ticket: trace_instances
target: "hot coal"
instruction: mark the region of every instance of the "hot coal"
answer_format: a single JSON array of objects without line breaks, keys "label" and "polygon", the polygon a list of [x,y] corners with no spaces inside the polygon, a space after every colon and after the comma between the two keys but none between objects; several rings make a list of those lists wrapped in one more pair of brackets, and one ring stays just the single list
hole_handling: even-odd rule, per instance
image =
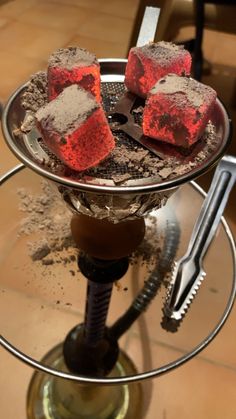
[{"label": "hot coal", "polygon": [[202,135],[211,116],[216,100],[216,93],[212,88],[193,79],[185,77],[181,77],[174,74],[169,74],[158,81],[149,93],[144,110],[143,117],[143,130],[144,134],[157,140],[188,148],[198,140]]},{"label": "hot coal", "polygon": [[101,102],[100,89],[100,65],[94,54],[92,54],[83,48],[73,47],[69,47],[67,48],[61,48],[56,51],[50,56],[48,66],[48,96],[49,100],[53,100],[62,92],[64,88],[76,83],[94,95],[97,101]]},{"label": "hot coal", "polygon": [[80,171],[96,165],[107,156],[111,152],[115,145],[114,139],[102,108],[90,93],[76,85],[72,85],[64,89],[62,93],[55,99],[47,104],[36,112],[37,126],[42,135],[43,140],[51,151],[63,162],[72,169]]},{"label": "hot coal", "polygon": [[158,80],[169,73],[174,73],[180,75],[189,75],[191,68],[191,55],[182,46],[178,46],[172,43],[162,41],[157,43],[150,43],[141,47],[135,47],[130,49],[125,75],[125,84],[128,89],[139,96],[146,98],[148,93]]}]

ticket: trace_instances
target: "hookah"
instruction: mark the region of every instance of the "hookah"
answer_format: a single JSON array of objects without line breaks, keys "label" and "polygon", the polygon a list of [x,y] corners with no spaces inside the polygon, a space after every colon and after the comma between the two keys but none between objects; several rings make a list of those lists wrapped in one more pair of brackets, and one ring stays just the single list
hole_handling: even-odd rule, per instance
[{"label": "hookah", "polygon": [[[231,262],[233,270],[222,316],[213,329],[199,344],[178,359],[143,373],[138,373],[132,360],[119,345],[119,341],[155,298],[161,287],[166,274],[171,271],[173,262],[177,254],[181,233],[179,223],[175,215],[178,211],[175,207],[178,199],[169,205],[173,197],[178,196],[180,186],[186,185],[191,196],[191,187],[187,185],[191,180],[204,173],[216,164],[224,155],[230,139],[230,122],[224,107],[218,99],[214,112],[213,119],[217,134],[218,146],[204,163],[194,168],[188,173],[160,183],[154,178],[144,178],[140,176],[126,182],[124,186],[115,184],[109,177],[109,170],[103,178],[96,177],[85,180],[78,180],[66,172],[61,174],[55,173],[45,163],[49,157],[38,141],[37,133],[34,129],[19,138],[14,133],[26,116],[21,106],[21,97],[26,85],[19,88],[10,98],[3,112],[3,133],[10,148],[28,168],[52,182],[72,212],[71,231],[74,240],[80,251],[77,262],[80,271],[87,280],[86,301],[84,320],[68,331],[63,343],[52,348],[40,362],[18,350],[5,338],[1,336],[1,345],[16,357],[36,369],[29,387],[27,399],[27,419],[46,418],[105,418],[135,418],[142,417],[142,388],[140,382],[168,372],[192,358],[211,342],[223,325],[231,310],[236,292],[235,277],[235,249],[232,237],[225,222],[222,221],[230,244]],[[145,218],[149,212],[158,213],[157,218],[161,220],[162,207],[167,221],[161,254],[155,266],[129,307],[110,327],[106,326],[114,284],[122,280],[129,268],[129,255],[135,251],[145,236]],[[197,237],[203,252],[203,247],[200,240],[212,239],[235,179],[235,163],[232,157],[225,157],[218,171],[220,179],[222,172],[230,173],[231,182],[229,186],[215,177],[212,186],[212,204],[205,205],[205,217],[202,228],[199,222],[192,233],[204,230],[205,235]],[[105,92],[111,89],[118,93],[122,91],[126,61],[121,59],[100,59],[102,84]],[[179,329],[179,319],[177,313],[186,311],[182,307],[186,296],[177,289],[176,293],[172,291],[169,296],[169,305],[164,310],[162,325],[164,329],[175,331]],[[130,110],[124,107],[116,108],[111,102],[108,96],[104,95],[105,106],[110,113],[110,123],[123,126],[123,133],[133,136],[138,134],[132,132]],[[138,46],[153,37],[158,19],[159,9],[147,8],[140,31]],[[1,180],[2,187],[13,175],[18,175],[24,168],[20,166]],[[211,211],[214,206],[220,208],[218,212]],[[185,283],[188,294],[191,286]],[[195,185],[195,193],[201,190]],[[199,251],[196,258],[201,260]],[[199,216],[204,216],[203,208]],[[153,152],[160,153],[160,149]]]}]

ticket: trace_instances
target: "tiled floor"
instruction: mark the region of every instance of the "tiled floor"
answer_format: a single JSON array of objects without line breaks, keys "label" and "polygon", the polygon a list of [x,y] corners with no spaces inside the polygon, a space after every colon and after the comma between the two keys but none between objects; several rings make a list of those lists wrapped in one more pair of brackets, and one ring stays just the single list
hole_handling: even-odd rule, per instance
[{"label": "tiled floor", "polygon": [[[125,57],[139,0],[40,0],[15,0],[0,6],[0,99],[5,102],[15,88],[27,80],[32,73],[45,68],[48,54],[56,48],[74,44],[84,47],[97,54],[98,57]],[[223,419],[232,419],[236,417],[235,399],[236,377],[236,348],[235,333],[236,311],[235,307],[229,320],[213,343],[199,356],[177,370],[158,379],[145,383],[146,399],[144,417],[148,419]],[[236,124],[236,110],[233,106],[236,101],[236,75],[235,36],[206,31],[204,42],[205,57],[213,64],[211,75],[204,76],[204,81],[215,87],[223,100]],[[1,408],[1,417],[5,419],[25,419],[25,395],[31,370],[1,350],[0,404]],[[0,174],[17,164],[17,160],[7,148],[0,132]],[[236,237],[235,193],[228,202],[226,215]],[[134,335],[129,343],[129,352],[136,356],[138,365],[142,363],[142,353],[140,349],[140,340]],[[151,343],[150,356],[154,359],[160,355],[159,342]],[[163,362],[178,351],[177,347],[169,347],[162,354]],[[180,32],[178,39],[184,39],[193,29],[186,28]],[[206,176],[198,181],[207,188],[209,184],[210,176]],[[236,134],[234,136],[230,151],[236,155]]]}]

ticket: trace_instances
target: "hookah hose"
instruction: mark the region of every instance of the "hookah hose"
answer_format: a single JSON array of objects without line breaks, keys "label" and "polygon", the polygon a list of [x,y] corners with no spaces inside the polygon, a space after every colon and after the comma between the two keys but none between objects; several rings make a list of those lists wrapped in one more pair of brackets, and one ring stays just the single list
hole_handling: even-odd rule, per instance
[{"label": "hookah hose", "polygon": [[160,288],[166,274],[171,270],[173,261],[174,261],[178,247],[180,236],[180,229],[177,221],[167,221],[166,233],[160,259],[155,268],[134,300],[126,312],[109,328],[109,332],[112,337],[117,340],[126,332],[137,319],[147,308],[157,294]]}]

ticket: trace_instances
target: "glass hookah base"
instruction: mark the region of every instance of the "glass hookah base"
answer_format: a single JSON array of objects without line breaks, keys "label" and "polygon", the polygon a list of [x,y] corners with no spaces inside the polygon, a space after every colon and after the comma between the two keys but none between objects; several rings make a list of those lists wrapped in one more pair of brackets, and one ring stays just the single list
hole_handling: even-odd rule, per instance
[{"label": "glass hookah base", "polygon": [[[141,418],[141,411],[142,399],[141,384],[137,383],[133,383],[128,385],[112,386],[105,386],[85,385],[40,372],[34,372],[29,386],[27,398],[27,419],[96,419],[133,419]],[[116,365],[110,375],[119,377],[119,376],[135,375],[137,372],[132,362],[125,353],[121,351]],[[53,348],[43,359],[43,363],[53,368],[61,371],[66,369],[63,358],[62,344]]]}]

